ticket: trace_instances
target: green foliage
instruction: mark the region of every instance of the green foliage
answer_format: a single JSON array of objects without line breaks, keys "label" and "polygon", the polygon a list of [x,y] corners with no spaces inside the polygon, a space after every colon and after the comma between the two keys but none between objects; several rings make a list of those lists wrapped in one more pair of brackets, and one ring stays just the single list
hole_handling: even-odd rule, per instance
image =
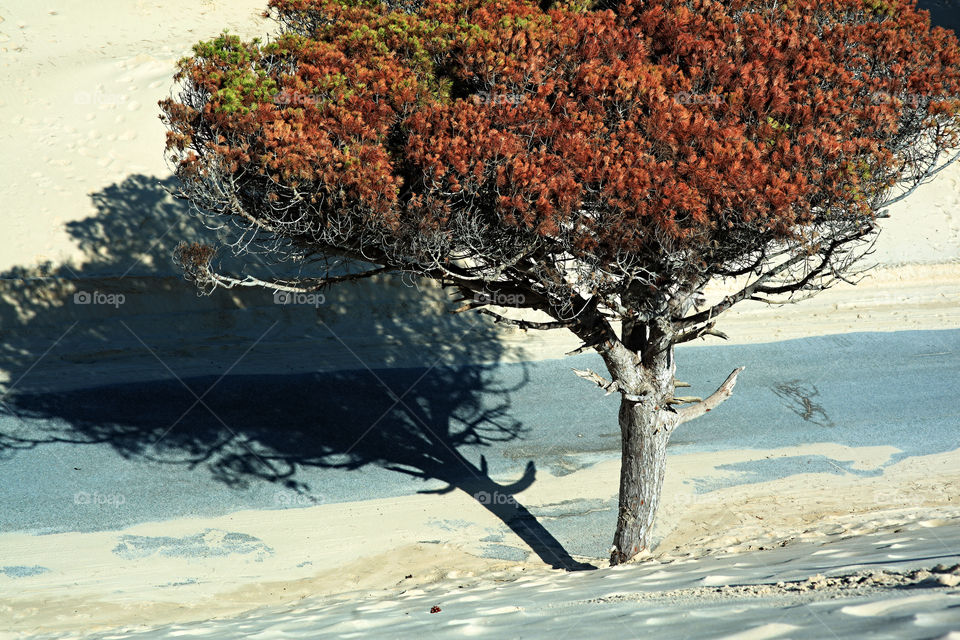
[{"label": "green foliage", "polygon": [[895,14],[895,9],[890,3],[884,0],[863,0],[865,6],[875,15],[891,17]]},{"label": "green foliage", "polygon": [[222,77],[222,87],[213,95],[213,99],[220,103],[219,110],[225,113],[232,113],[238,111],[245,115],[257,109],[260,103],[270,102],[278,92],[277,83],[261,69],[228,70]]},{"label": "green foliage", "polygon": [[217,113],[231,114],[235,113],[248,114],[255,110],[260,103],[269,102],[278,90],[276,81],[263,69],[257,66],[261,56],[259,39],[255,39],[248,43],[243,43],[238,36],[231,35],[225,31],[215,39],[198,43],[193,48],[195,59],[186,59],[181,61],[181,68],[189,64],[205,64],[211,67],[206,76],[211,92],[211,103]]},{"label": "green foliage", "polygon": [[781,123],[775,119],[771,117],[767,117],[766,121],[774,130],[779,131],[789,131],[791,127],[789,123]]},{"label": "green foliage", "polygon": [[[235,67],[249,64],[252,60],[250,46],[243,43],[238,36],[232,35],[225,31],[214,40],[198,42],[193,48],[195,57],[213,61],[220,65],[227,67]],[[260,41],[255,38],[252,43],[255,47]]]},{"label": "green foliage", "polygon": [[860,180],[869,181],[874,177],[870,167],[870,163],[865,159],[861,159],[855,163],[849,162],[844,165],[844,170],[847,175],[852,176],[857,176]]}]

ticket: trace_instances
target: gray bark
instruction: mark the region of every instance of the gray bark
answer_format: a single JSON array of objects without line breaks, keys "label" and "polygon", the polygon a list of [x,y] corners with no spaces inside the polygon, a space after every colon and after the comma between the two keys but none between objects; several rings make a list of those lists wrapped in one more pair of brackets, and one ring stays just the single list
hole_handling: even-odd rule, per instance
[{"label": "gray bark", "polygon": [[672,432],[679,424],[700,416],[716,407],[730,396],[742,367],[732,372],[718,390],[705,399],[680,409],[673,409],[675,387],[673,349],[673,335],[654,326],[638,327],[625,336],[626,344],[618,341],[607,343],[600,351],[612,379],[612,384],[622,395],[619,414],[622,448],[617,527],[611,551],[611,565],[622,564],[650,546],[654,522],[659,505],[666,464],[666,448]]},{"label": "gray bark", "polygon": [[672,333],[654,325],[639,325],[626,329],[623,343],[617,342],[601,352],[613,380],[618,382],[623,394],[619,414],[622,453],[617,527],[611,551],[611,564],[616,565],[628,560],[649,546],[651,532],[659,501],[665,470],[667,441],[680,416],[671,410],[668,401],[673,398],[675,365],[673,358]]},{"label": "gray bark", "polygon": [[617,526],[610,558],[611,565],[621,564],[649,547],[651,534],[660,499],[666,464],[666,449],[671,429],[670,420],[665,420],[660,409],[647,403],[637,403],[624,399],[621,404],[619,418],[622,440],[622,451]]}]

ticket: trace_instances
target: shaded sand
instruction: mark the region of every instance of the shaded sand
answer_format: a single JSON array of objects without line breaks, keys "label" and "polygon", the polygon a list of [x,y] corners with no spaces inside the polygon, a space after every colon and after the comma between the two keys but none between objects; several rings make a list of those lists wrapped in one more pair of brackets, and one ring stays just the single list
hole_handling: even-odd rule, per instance
[{"label": "shaded sand", "polygon": [[[282,374],[364,368],[421,367],[474,363],[519,362],[561,357],[581,344],[569,331],[525,332],[466,314],[449,315],[451,295],[428,283],[418,289],[406,286],[396,277],[330,290],[325,306],[277,306],[268,290],[224,291],[200,299],[191,285],[173,276],[104,278],[29,281],[0,279],[0,324],[6,344],[0,348],[0,384],[20,380],[20,389],[61,389],[158,379],[168,372],[156,362],[158,357],[182,378],[220,374],[233,363],[233,374]],[[722,316],[717,327],[729,335],[729,342],[712,337],[679,346],[682,350],[703,345],[758,343],[840,333],[946,329],[960,326],[960,264],[880,267],[856,287],[844,284],[799,304],[774,307],[746,301]],[[124,294],[124,305],[74,305],[73,296],[79,291]],[[40,357],[55,345],[52,357]]]}]

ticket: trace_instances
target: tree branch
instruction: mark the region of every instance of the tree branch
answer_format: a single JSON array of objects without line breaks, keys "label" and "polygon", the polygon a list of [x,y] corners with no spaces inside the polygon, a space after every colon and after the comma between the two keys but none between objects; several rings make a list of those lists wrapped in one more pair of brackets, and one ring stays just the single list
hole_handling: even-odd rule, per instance
[{"label": "tree branch", "polygon": [[875,223],[869,220],[848,235],[833,240],[828,248],[819,252],[821,259],[819,264],[799,280],[790,284],[776,287],[764,286],[769,280],[812,258],[810,254],[802,252],[773,267],[736,293],[727,297],[708,309],[690,316],[673,319],[680,328],[709,322],[735,304],[746,299],[752,299],[759,292],[771,294],[793,292],[811,287],[811,282],[825,271],[837,250],[845,244],[861,239],[875,229]]},{"label": "tree branch", "polygon": [[673,340],[673,344],[681,344],[708,335],[712,335],[726,340],[730,338],[723,332],[714,329],[716,321],[712,321],[701,327],[689,331],[679,335]]},{"label": "tree branch", "polygon": [[595,348],[603,341],[594,341],[589,343],[584,343],[575,349],[564,354],[570,356],[579,354]]},{"label": "tree branch", "polygon": [[572,371],[578,376],[594,383],[607,392],[604,394],[608,396],[618,391],[622,393],[624,399],[635,402],[639,402],[643,400],[643,396],[627,393],[623,388],[619,381],[615,380],[610,382],[598,374],[590,370],[580,370],[572,367]]},{"label": "tree branch", "polygon": [[216,251],[214,247],[200,243],[192,243],[180,242],[174,252],[174,258],[184,271],[186,278],[203,288],[208,288],[208,294],[218,287],[229,289],[236,287],[261,287],[277,291],[296,293],[308,293],[317,291],[328,285],[366,278],[393,270],[391,267],[385,266],[367,270],[362,272],[322,278],[311,278],[295,280],[265,280],[249,275],[242,278],[216,272],[211,264]]},{"label": "tree branch", "polygon": [[739,367],[733,371],[716,391],[703,401],[677,410],[679,417],[678,424],[689,421],[701,416],[717,407],[731,396],[738,377],[745,367]]},{"label": "tree branch", "polygon": [[759,287],[775,276],[800,263],[810,257],[804,254],[799,254],[774,267],[753,282],[736,293],[726,297],[718,303],[708,309],[690,316],[675,320],[679,325],[684,327],[711,321],[715,317],[724,312],[738,302],[747,299],[754,294]]},{"label": "tree branch", "polygon": [[479,313],[493,317],[497,323],[501,323],[516,326],[525,331],[529,329],[546,330],[564,328],[568,328],[574,323],[564,321],[542,322],[513,319],[506,317],[484,308],[476,309]]},{"label": "tree branch", "polygon": [[324,278],[290,281],[275,281],[263,280],[249,275],[242,279],[209,270],[209,277],[216,285],[229,289],[235,286],[248,287],[261,287],[271,289],[275,291],[283,291],[295,293],[308,293],[317,291],[326,286],[342,282],[362,279],[390,271],[390,267],[381,267],[364,272]]},{"label": "tree branch", "polygon": [[[938,173],[949,166],[960,157],[960,151],[942,165],[934,170],[928,169],[916,182],[911,188],[904,193],[879,205],[877,208],[884,208],[903,200],[912,194],[921,186],[927,183]],[[940,157],[938,152],[937,157]],[[935,157],[934,164],[936,159]]]}]

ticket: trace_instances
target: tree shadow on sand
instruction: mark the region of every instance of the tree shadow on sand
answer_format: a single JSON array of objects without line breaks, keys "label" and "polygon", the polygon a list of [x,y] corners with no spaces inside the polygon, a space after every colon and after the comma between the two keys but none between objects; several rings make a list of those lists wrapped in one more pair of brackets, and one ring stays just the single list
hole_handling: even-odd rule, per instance
[{"label": "tree shadow on sand", "polygon": [[[174,274],[168,257],[175,242],[211,236],[179,203],[170,200],[163,188],[172,185],[137,174],[92,196],[99,214],[67,226],[85,255],[79,264],[33,269],[19,268],[0,275],[1,372],[8,377],[0,392],[0,459],[12,458],[18,451],[58,443],[108,447],[128,459],[206,469],[218,481],[237,489],[263,481],[308,496],[312,490],[298,473],[308,467],[355,470],[374,465],[446,487],[429,492],[464,491],[504,523],[550,566],[569,570],[593,567],[576,561],[515,497],[535,482],[536,468],[531,459],[516,482],[500,483],[491,478],[481,449],[494,443],[523,438],[524,426],[510,417],[510,395],[526,382],[498,383],[493,365],[503,353],[497,329],[480,320],[441,312],[449,303],[440,289],[397,285],[396,279],[329,289],[322,307],[275,305],[268,291],[218,292],[204,299]],[[125,295],[122,305],[77,301],[77,291]],[[285,354],[315,366],[284,368]],[[450,366],[466,355],[476,364]],[[404,368],[383,368],[394,361],[409,365]]]}]

